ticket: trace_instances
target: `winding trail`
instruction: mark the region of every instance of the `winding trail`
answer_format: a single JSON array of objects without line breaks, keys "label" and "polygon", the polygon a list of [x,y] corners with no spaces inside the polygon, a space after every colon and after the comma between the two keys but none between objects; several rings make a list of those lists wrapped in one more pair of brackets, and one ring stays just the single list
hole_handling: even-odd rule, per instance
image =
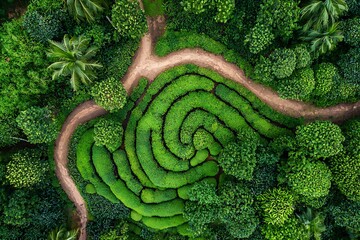
[{"label": "winding trail", "polygon": [[[165,20],[163,16],[155,18],[148,18],[149,33],[144,36],[141,40],[140,46],[132,63],[122,81],[127,93],[130,94],[132,90],[138,83],[141,77],[145,77],[152,81],[162,72],[175,66],[185,64],[193,64],[212,69],[225,77],[241,84],[252,92],[264,102],[274,109],[284,114],[294,117],[303,117],[309,121],[317,119],[330,120],[334,122],[340,122],[355,116],[360,116],[360,101],[353,104],[342,104],[326,108],[318,108],[306,103],[292,100],[282,99],[271,89],[254,82],[247,78],[242,70],[235,65],[225,61],[223,57],[218,55],[212,54],[201,49],[184,49],[170,54],[164,57],[158,57],[153,52],[154,45],[158,37],[163,33],[165,26]],[[86,226],[88,218],[88,213],[86,208],[86,204],[69,173],[67,166],[68,160],[67,156],[71,137],[78,125],[97,117],[106,114],[105,110],[90,100],[79,105],[68,117],[63,126],[55,144],[54,155],[56,169],[54,169],[62,187],[75,206],[80,219],[80,231],[79,240],[86,240]]]}]

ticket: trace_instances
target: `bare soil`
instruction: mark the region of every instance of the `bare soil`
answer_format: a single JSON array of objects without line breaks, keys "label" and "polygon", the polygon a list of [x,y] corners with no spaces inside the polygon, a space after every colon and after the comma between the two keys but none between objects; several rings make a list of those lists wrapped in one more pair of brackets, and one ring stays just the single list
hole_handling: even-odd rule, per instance
[{"label": "bare soil", "polygon": [[[309,121],[317,119],[330,120],[336,122],[340,122],[352,117],[360,115],[360,101],[353,104],[342,104],[326,108],[318,108],[307,103],[285,99],[281,99],[276,92],[271,89],[256,83],[247,78],[242,70],[235,65],[228,62],[221,56],[212,54],[201,49],[184,49],[170,54],[164,57],[159,57],[154,54],[153,49],[157,38],[164,32],[165,26],[165,18],[162,16],[154,18],[148,18],[149,33],[144,36],[141,40],[140,46],[128,71],[122,80],[122,82],[129,95],[135,86],[137,86],[141,77],[145,77],[152,81],[162,72],[175,66],[185,64],[194,64],[203,67],[209,68],[219,73],[225,77],[241,84],[252,92],[264,102],[274,109],[284,114],[294,117],[303,117]],[[54,157],[56,164],[56,174],[60,182],[62,187],[75,206],[80,220],[80,231],[79,240],[86,240],[86,226],[88,218],[88,213],[86,208],[86,204],[69,173],[67,166],[68,160],[68,150],[71,137],[78,125],[97,117],[106,114],[106,111],[91,100],[80,104],[68,117],[63,126],[55,145],[55,150]]]}]

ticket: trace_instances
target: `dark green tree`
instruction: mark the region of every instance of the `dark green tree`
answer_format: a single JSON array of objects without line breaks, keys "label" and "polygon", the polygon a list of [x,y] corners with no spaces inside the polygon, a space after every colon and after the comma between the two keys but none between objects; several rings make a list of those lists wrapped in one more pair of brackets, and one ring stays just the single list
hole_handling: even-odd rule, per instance
[{"label": "dark green tree", "polygon": [[352,83],[355,84],[360,85],[360,48],[351,48],[347,53],[340,56],[340,61],[339,59],[338,64],[346,82]]},{"label": "dark green tree", "polygon": [[331,185],[332,175],[330,170],[328,166],[322,162],[318,161],[310,161],[306,159],[298,159],[297,160],[295,156],[291,156],[287,163],[288,170],[286,172],[286,177],[288,184],[293,191],[298,194],[305,197],[307,199],[314,199],[322,197],[328,195]]},{"label": "dark green tree", "polygon": [[57,132],[57,127],[52,112],[47,108],[42,108],[33,106],[28,109],[21,112],[16,119],[17,124],[21,128],[28,138],[29,142],[34,143],[48,143],[52,141],[56,138]]},{"label": "dark green tree", "polygon": [[360,18],[358,17],[356,18],[348,19],[342,23],[342,27],[344,34],[344,42],[354,47],[360,47]]},{"label": "dark green tree", "polygon": [[347,201],[342,201],[339,205],[331,206],[329,208],[331,216],[334,218],[335,222],[338,226],[345,227],[350,233],[354,235],[355,239],[357,238],[355,237],[360,237],[360,204],[359,202]]},{"label": "dark green tree", "polygon": [[216,22],[226,23],[231,17],[233,12],[235,9],[235,0],[183,0],[180,3],[185,11],[190,12],[197,14],[203,13],[203,12],[214,9],[214,8],[218,10],[214,18]]},{"label": "dark green tree", "polygon": [[13,226],[19,226],[24,227],[28,226],[32,221],[32,215],[36,209],[36,205],[39,200],[38,196],[26,190],[19,189],[10,194],[8,203],[4,206],[3,221],[4,223]]}]

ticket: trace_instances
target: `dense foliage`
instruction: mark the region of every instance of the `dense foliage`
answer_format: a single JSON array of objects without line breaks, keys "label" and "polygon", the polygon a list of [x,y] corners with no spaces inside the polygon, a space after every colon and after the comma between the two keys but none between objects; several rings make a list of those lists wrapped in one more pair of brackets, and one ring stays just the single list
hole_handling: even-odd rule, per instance
[{"label": "dense foliage", "polygon": [[143,35],[146,31],[146,21],[144,11],[140,7],[138,1],[126,0],[116,0],[114,5],[112,9],[112,21],[116,29],[121,36],[128,37],[135,39],[137,39]]},{"label": "dense foliage", "polygon": [[97,84],[93,86],[91,90],[91,94],[94,98],[96,103],[98,104],[107,110],[111,112],[113,112],[122,109],[126,102],[126,91],[122,84],[117,80],[114,78],[110,78]]},{"label": "dense foliage", "polygon": [[89,212],[87,228],[89,239],[114,240],[171,240],[202,239],[345,240],[360,238],[360,163],[360,121],[356,118],[338,125],[327,121],[304,121],[280,114],[262,102],[250,91],[210,70],[192,65],[176,66],[151,79],[141,79],[138,85],[125,90],[121,80],[131,64],[141,38],[147,30],[147,19],[151,25],[151,33],[157,35],[161,33],[154,23],[166,18],[165,34],[153,40],[154,53],[160,57],[185,48],[200,48],[220,56],[242,69],[246,76],[277,91],[280,97],[309,103],[324,107],[346,102],[357,102],[360,97],[360,3],[356,0],[177,0],[143,0],[141,5],[137,0],[27,0],[20,2],[9,0],[0,2],[0,239],[75,239],[78,232],[73,204],[69,202],[54,174],[53,149],[58,132],[66,118],[77,105],[92,98],[110,114],[78,127],[69,145],[69,171],[86,203]]}]

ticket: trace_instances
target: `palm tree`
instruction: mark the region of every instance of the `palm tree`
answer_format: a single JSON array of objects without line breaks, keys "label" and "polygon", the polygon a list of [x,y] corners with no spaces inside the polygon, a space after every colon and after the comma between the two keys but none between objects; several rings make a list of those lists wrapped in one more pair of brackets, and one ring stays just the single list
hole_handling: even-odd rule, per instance
[{"label": "palm tree", "polygon": [[78,230],[74,230],[68,231],[62,226],[58,227],[60,228],[57,228],[50,232],[49,237],[48,235],[48,240],[75,240],[77,236],[78,232]]},{"label": "palm tree", "polygon": [[85,20],[89,22],[94,21],[96,16],[97,15],[104,10],[104,9],[107,5],[105,1],[106,0],[64,0],[67,4],[69,12],[73,15],[76,21]]},{"label": "palm tree", "polygon": [[311,42],[311,51],[315,53],[316,54],[323,54],[336,48],[337,43],[342,41],[344,37],[341,31],[337,29],[338,23],[336,23],[332,25],[327,29],[323,31],[311,30],[305,33],[305,36],[301,37],[302,40]]},{"label": "palm tree", "polygon": [[91,60],[91,59],[96,53],[98,49],[97,47],[88,47],[90,40],[83,37],[84,36],[77,37],[73,37],[69,39],[68,35],[65,35],[62,43],[50,41],[50,48],[47,54],[48,56],[57,60],[57,61],[50,65],[48,68],[55,70],[51,78],[55,79],[62,75],[65,76],[71,75],[70,81],[71,85],[75,91],[78,89],[79,81],[80,81],[86,85],[92,80],[90,79],[96,78],[95,74],[93,71],[94,68],[99,68],[103,66]]},{"label": "palm tree", "polygon": [[321,31],[321,30],[326,29],[331,25],[333,25],[336,21],[344,12],[348,10],[347,4],[345,0],[315,0],[301,10],[301,19],[306,20],[306,24],[303,27],[303,31],[307,31],[312,28],[317,31]]},{"label": "palm tree", "polygon": [[326,229],[324,222],[325,218],[322,214],[318,213],[314,213],[311,208],[307,207],[306,211],[300,215],[297,215],[303,225],[306,234],[306,238],[309,239],[313,236],[315,240],[321,240],[321,235]]}]

